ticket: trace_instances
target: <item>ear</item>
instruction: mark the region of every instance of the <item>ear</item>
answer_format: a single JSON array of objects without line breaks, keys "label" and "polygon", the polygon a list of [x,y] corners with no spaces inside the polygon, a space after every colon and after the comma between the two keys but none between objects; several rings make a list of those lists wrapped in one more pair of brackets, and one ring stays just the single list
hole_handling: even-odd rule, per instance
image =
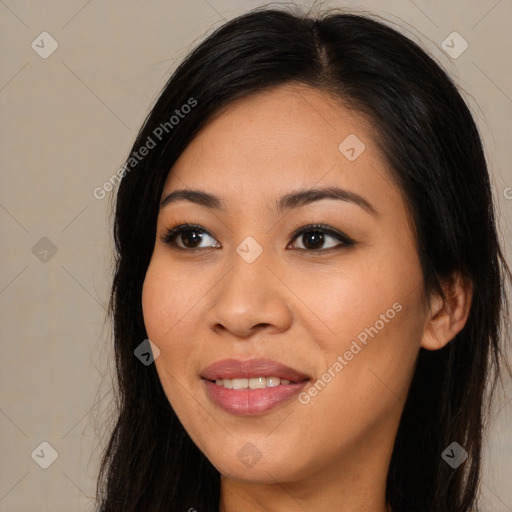
[{"label": "ear", "polygon": [[468,318],[473,294],[473,289],[470,281],[462,277],[459,273],[455,273],[450,279],[445,281],[441,284],[447,300],[445,300],[437,294],[431,298],[431,305],[430,309],[427,313],[423,334],[420,346],[427,350],[437,350],[444,347],[448,343],[462,330]]}]

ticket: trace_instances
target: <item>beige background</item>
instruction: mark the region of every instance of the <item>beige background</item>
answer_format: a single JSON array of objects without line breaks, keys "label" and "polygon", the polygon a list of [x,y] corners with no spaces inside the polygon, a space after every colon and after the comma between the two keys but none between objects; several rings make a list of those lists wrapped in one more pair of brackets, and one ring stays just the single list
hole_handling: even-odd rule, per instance
[{"label": "beige background", "polygon": [[[0,419],[2,442],[0,477],[0,512],[63,512],[92,510],[99,451],[105,440],[103,418],[110,405],[110,326],[104,323],[111,268],[111,249],[108,198],[97,200],[91,193],[119,169],[147,112],[176,65],[202,37],[228,19],[265,2],[224,0],[151,1],[91,0],[0,0],[2,59],[0,77],[1,141],[2,167],[0,175],[0,223],[2,262],[0,269],[0,325],[2,339]],[[484,137],[508,256],[511,251],[512,188],[512,154],[510,146],[510,120],[512,116],[511,0],[432,1],[408,0],[368,0],[364,2],[324,2],[323,6],[342,6],[377,13],[403,27],[409,35],[430,51],[463,87]],[[483,481],[484,512],[512,512],[512,434],[512,394],[509,389],[491,427]],[[452,31],[458,31],[470,46],[457,60],[449,57],[439,46]],[[44,60],[30,45],[45,30],[58,42],[58,49]],[[33,452],[45,440],[59,455],[48,469],[40,468],[41,448]],[[57,251],[53,255],[47,239],[51,240]],[[310,7],[314,0],[297,3]]]}]

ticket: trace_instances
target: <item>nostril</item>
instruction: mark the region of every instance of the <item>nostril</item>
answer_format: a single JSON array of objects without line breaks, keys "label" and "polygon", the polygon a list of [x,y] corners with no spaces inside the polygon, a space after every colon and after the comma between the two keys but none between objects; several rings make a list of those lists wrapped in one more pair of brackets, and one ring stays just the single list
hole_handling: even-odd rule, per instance
[{"label": "nostril", "polygon": [[257,327],[262,327],[260,326],[266,327],[270,325],[271,324],[265,323],[260,323],[254,326],[255,328]]}]

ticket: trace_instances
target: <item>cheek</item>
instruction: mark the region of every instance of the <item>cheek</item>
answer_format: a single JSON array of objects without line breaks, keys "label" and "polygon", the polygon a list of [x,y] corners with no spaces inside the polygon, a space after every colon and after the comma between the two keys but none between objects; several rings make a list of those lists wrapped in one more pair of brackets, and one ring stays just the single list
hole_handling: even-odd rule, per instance
[{"label": "cheek", "polygon": [[157,257],[152,259],[147,271],[142,292],[142,305],[144,322],[148,338],[162,351],[155,362],[161,378],[165,377],[159,371],[164,368],[174,375],[177,369],[183,368],[183,361],[188,361],[192,344],[185,341],[190,338],[190,333],[187,332],[190,326],[194,302],[196,302],[194,287],[188,285],[188,281],[171,270],[171,265],[167,264],[165,258]]},{"label": "cheek", "polygon": [[333,451],[345,449],[349,445],[358,446],[366,436],[392,435],[405,401],[414,369],[420,341],[422,324],[418,314],[421,303],[418,295],[398,292],[386,293],[377,289],[365,295],[365,300],[358,300],[355,294],[352,301],[348,295],[340,293],[337,302],[345,308],[337,314],[338,322],[335,326],[336,336],[316,338],[324,361],[313,383],[299,399],[304,406],[304,429],[314,424],[316,430],[324,437],[332,439],[331,447]]},{"label": "cheek", "polygon": [[185,275],[177,270],[176,265],[171,264],[167,258],[156,250],[148,268],[143,285],[142,298],[142,306],[145,326],[150,339],[156,343],[162,351],[168,344],[180,337],[180,333],[187,327],[193,314],[194,306],[199,300],[202,293],[204,295],[205,285],[197,275]]},{"label": "cheek", "polygon": [[[318,335],[317,340],[324,350],[336,350],[341,349],[361,333],[360,340],[364,343],[366,328],[375,334],[375,324],[379,335],[393,332],[394,338],[400,331],[404,317],[420,318],[421,314],[421,306],[420,295],[422,278],[419,266],[413,261],[408,267],[404,264],[397,268],[393,258],[374,258],[363,261],[355,257],[343,261],[343,266],[335,270],[331,267],[310,277],[304,272],[298,280],[296,276],[290,276],[296,295],[304,299],[311,321],[309,328],[315,327]],[[421,324],[414,322],[412,332]]]},{"label": "cheek", "polygon": [[365,397],[372,401],[374,394],[378,397],[386,385],[400,394],[406,393],[423,333],[424,315],[422,296],[422,274],[420,264],[412,246],[402,247],[386,245],[389,249],[367,253],[366,258],[345,258],[343,269],[317,276],[316,282],[305,283],[299,293],[307,298],[307,305],[322,322],[313,322],[320,327],[315,338],[325,361],[326,369],[331,369],[331,374],[342,375],[331,388],[333,392],[339,387],[353,396]]},{"label": "cheek", "polygon": [[195,371],[191,366],[196,359],[194,351],[198,349],[190,342],[193,337],[193,306],[198,300],[194,294],[200,291],[188,285],[189,280],[173,271],[165,258],[159,257],[158,253],[151,261],[146,274],[142,294],[142,305],[144,321],[148,337],[160,350],[160,355],[155,361],[156,369],[164,391],[173,409],[184,419],[188,413],[186,385],[186,376]]},{"label": "cheek", "polygon": [[158,266],[151,263],[149,267],[143,284],[142,297],[142,306],[144,322],[149,339],[158,346],[161,350],[164,348],[162,343],[165,338],[165,334],[172,326],[169,316],[169,311],[176,311],[171,302],[170,303],[171,295],[164,293],[167,288],[165,279],[159,279]]}]

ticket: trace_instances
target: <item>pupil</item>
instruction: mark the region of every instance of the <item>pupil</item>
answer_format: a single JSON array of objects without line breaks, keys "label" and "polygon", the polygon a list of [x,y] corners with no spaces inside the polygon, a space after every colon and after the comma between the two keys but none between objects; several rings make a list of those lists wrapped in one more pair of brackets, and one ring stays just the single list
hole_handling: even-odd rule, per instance
[{"label": "pupil", "polygon": [[[317,248],[317,246],[323,242],[323,233],[316,231],[311,231],[313,232],[304,233],[303,236],[303,242],[305,247],[307,248],[311,248],[312,247],[307,247],[313,245],[312,249]],[[308,240],[308,242],[304,243],[305,240]]]},{"label": "pupil", "polygon": [[[197,243],[201,241],[201,238],[200,234],[196,231],[188,230],[182,232],[182,240],[184,244],[186,247],[190,247],[194,245],[194,243]],[[194,236],[190,236],[191,234],[195,235],[196,240],[193,240]]]}]

